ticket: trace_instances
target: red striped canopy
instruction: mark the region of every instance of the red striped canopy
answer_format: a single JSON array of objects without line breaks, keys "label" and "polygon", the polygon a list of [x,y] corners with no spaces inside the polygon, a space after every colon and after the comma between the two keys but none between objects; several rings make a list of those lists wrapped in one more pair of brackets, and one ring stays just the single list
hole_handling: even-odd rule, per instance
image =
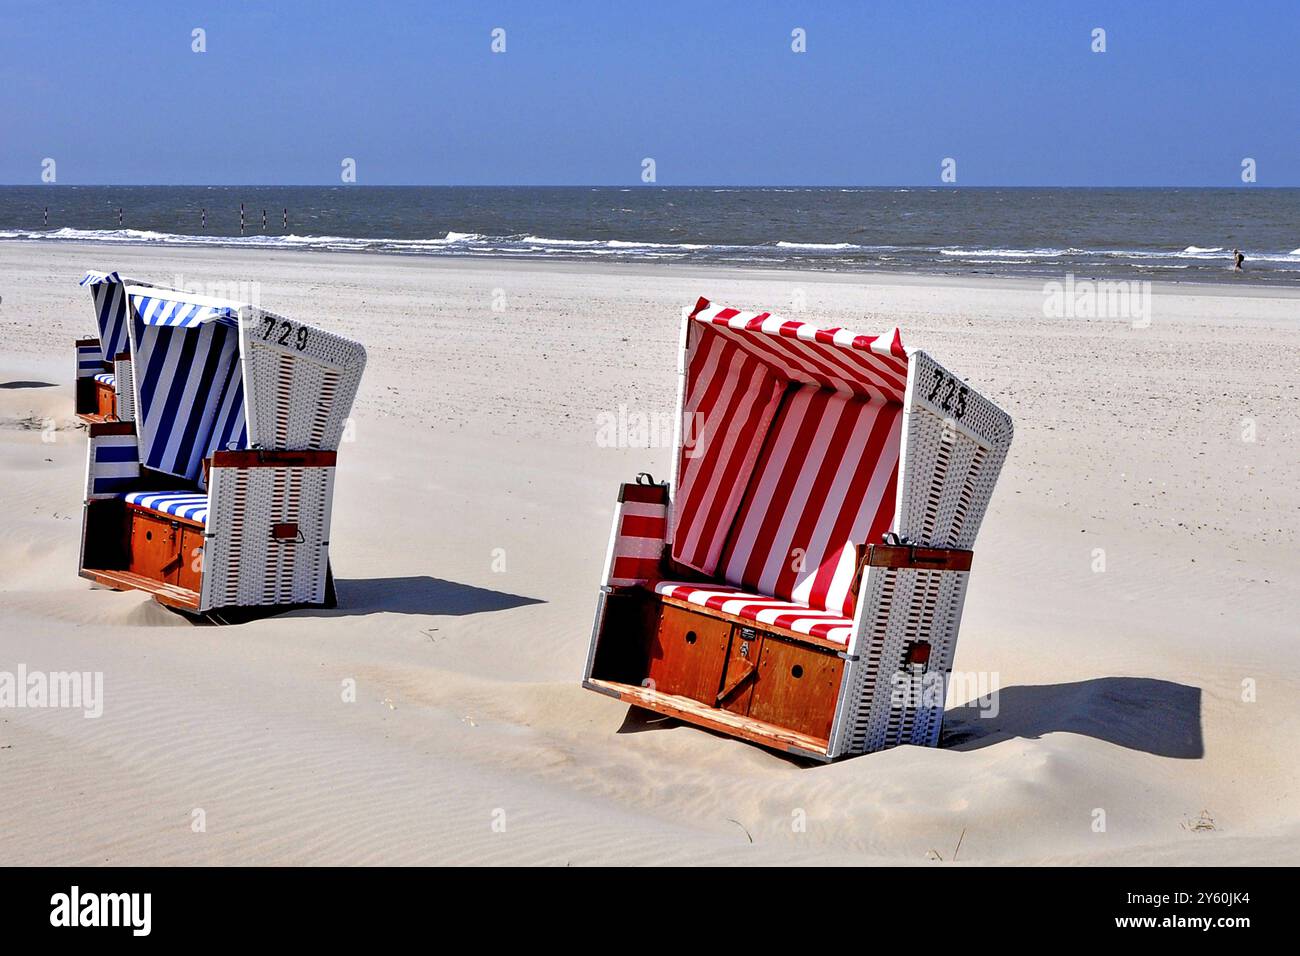
[{"label": "red striped canopy", "polygon": [[701,298],[688,320],[681,449],[672,514],[672,557],[680,563],[732,585],[814,608],[852,615],[856,545],[878,542],[892,521],[896,505],[902,405],[909,363],[897,329],[879,337],[715,305]]}]

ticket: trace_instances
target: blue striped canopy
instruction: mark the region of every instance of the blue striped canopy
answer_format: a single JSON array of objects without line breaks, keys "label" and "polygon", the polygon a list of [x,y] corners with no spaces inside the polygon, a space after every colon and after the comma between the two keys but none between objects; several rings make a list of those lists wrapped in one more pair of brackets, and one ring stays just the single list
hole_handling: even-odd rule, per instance
[{"label": "blue striped canopy", "polygon": [[238,305],[179,291],[131,285],[125,289],[130,303],[137,419],[142,464],[148,468],[202,482],[202,461],[215,450],[247,448],[247,429],[238,337]]},{"label": "blue striped canopy", "polygon": [[131,304],[138,319],[146,325],[191,329],[215,321],[231,327],[237,326],[238,304],[221,302],[204,298],[202,302],[196,300],[202,298],[171,290],[134,286],[129,289]]},{"label": "blue striped canopy", "polygon": [[124,283],[117,272],[107,273],[87,272],[80,282],[81,286],[89,286],[94,304],[98,328],[101,354],[103,361],[111,363],[119,353],[127,350],[127,320],[128,306]]}]

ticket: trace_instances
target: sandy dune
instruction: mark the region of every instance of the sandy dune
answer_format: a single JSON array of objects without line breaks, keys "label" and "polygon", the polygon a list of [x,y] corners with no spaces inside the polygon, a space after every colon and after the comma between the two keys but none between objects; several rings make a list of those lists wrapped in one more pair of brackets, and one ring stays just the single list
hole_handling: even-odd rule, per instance
[{"label": "sandy dune", "polygon": [[[381,863],[938,862],[1006,862],[1300,862],[1300,656],[1296,621],[1300,610],[1300,293],[1246,285],[1157,287],[1151,324],[1043,318],[1041,284],[988,280],[846,275],[0,243],[0,669],[103,671],[104,716],[89,720],[76,710],[0,709],[0,863]],[[781,311],[803,296],[808,317],[871,331],[894,325],[998,400],[1016,418],[1016,442],[978,544],[956,669],[995,674],[1002,689],[996,718],[954,700],[942,750],[905,748],[818,768],[688,727],[629,719],[627,708],[578,687],[616,484],[643,470],[666,474],[669,448],[602,448],[595,436],[602,411],[671,415],[679,308],[698,297]],[[361,338],[371,355],[355,414],[355,441],[342,446],[332,543],[341,607],[225,628],[193,626],[138,594],[100,591],[75,575],[86,438],[72,418],[72,339],[92,330],[89,298],[75,283],[87,266],[169,283],[257,281],[263,305]],[[346,680],[356,681],[356,703],[342,700]]]}]

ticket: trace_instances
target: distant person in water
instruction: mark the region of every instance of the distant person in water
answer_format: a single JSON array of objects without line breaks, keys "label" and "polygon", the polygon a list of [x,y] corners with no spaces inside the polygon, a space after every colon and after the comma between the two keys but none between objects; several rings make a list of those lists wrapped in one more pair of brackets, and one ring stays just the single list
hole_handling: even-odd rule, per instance
[{"label": "distant person in water", "polygon": [[1238,249],[1234,247],[1233,251],[1234,263],[1234,271],[1243,271],[1243,264],[1245,260],[1244,254]]}]

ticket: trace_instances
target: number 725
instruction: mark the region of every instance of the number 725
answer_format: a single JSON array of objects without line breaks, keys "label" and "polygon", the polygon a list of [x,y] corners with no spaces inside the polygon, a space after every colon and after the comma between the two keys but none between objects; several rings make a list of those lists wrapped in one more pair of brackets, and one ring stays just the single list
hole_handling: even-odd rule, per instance
[{"label": "number 725", "polygon": [[[969,390],[966,386],[960,384],[953,378],[940,371],[936,371],[932,387],[927,397],[928,402],[937,403],[943,411],[952,414],[955,419],[961,419],[967,411],[967,397]],[[954,397],[956,401],[956,408],[953,407]]]}]

